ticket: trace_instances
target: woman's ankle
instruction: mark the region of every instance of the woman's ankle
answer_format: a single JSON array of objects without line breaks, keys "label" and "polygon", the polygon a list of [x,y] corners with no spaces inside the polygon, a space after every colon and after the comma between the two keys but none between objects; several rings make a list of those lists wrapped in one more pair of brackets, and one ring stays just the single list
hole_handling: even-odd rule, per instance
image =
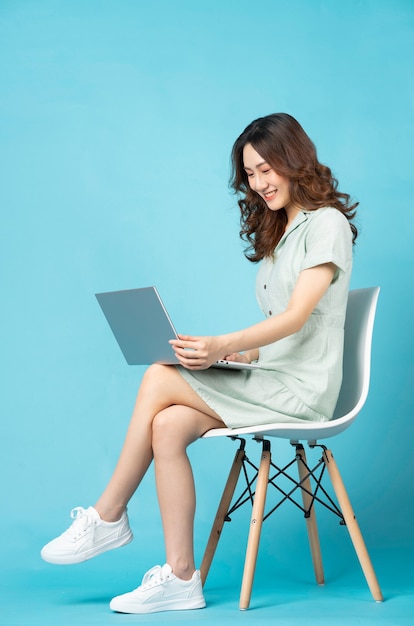
[{"label": "woman's ankle", "polygon": [[106,522],[115,522],[119,521],[126,507],[122,506],[111,506],[102,504],[98,501],[94,506],[95,509],[98,513],[101,519]]},{"label": "woman's ankle", "polygon": [[174,575],[178,578],[185,581],[189,581],[192,577],[196,569],[194,563],[184,562],[181,559],[173,562],[168,561],[172,569]]}]

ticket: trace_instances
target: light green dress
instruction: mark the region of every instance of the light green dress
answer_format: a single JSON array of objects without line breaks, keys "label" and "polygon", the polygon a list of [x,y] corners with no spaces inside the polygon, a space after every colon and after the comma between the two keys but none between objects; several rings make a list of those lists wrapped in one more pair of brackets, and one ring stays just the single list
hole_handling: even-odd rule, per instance
[{"label": "light green dress", "polygon": [[343,332],[352,261],[352,235],[348,220],[341,212],[333,208],[322,208],[315,211],[301,211],[277,246],[272,257],[261,262],[256,280],[256,293],[259,304],[266,317],[279,314],[286,309],[293,289],[301,271],[328,262],[334,263],[337,269],[332,283],[304,326],[299,332],[259,349],[259,361],[262,369],[246,370],[224,370],[211,368],[207,370],[191,371],[178,366],[178,370],[196,392],[223,420],[228,427],[235,427],[276,422],[325,421],[331,419],[336,403],[342,378]]}]

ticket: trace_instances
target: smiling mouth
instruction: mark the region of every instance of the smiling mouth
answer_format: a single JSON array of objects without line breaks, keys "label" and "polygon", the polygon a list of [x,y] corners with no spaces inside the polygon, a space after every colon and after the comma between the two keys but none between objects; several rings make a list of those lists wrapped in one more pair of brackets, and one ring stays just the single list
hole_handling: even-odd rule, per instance
[{"label": "smiling mouth", "polygon": [[276,189],[269,192],[263,194],[263,198],[266,200],[270,200],[274,198],[277,193],[278,190]]}]

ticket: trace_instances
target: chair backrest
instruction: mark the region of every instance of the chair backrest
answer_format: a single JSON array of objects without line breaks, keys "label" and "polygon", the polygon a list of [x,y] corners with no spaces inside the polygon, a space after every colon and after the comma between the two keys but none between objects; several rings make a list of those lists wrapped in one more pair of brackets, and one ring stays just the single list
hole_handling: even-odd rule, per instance
[{"label": "chair backrest", "polygon": [[372,336],[377,302],[380,289],[376,287],[353,290],[349,292],[345,324],[343,370],[343,379],[340,393],[334,413],[333,420],[337,419],[350,413],[358,413],[364,404],[368,394],[370,376]]}]

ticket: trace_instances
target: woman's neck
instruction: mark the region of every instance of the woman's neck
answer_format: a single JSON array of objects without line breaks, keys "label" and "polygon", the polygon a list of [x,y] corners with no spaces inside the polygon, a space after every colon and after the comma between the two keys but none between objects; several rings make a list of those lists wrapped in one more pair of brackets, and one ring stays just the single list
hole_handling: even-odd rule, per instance
[{"label": "woman's neck", "polygon": [[285,210],[287,218],[287,223],[285,228],[285,232],[289,229],[294,220],[301,210],[301,208],[294,205],[289,205],[291,206],[285,207]]}]

